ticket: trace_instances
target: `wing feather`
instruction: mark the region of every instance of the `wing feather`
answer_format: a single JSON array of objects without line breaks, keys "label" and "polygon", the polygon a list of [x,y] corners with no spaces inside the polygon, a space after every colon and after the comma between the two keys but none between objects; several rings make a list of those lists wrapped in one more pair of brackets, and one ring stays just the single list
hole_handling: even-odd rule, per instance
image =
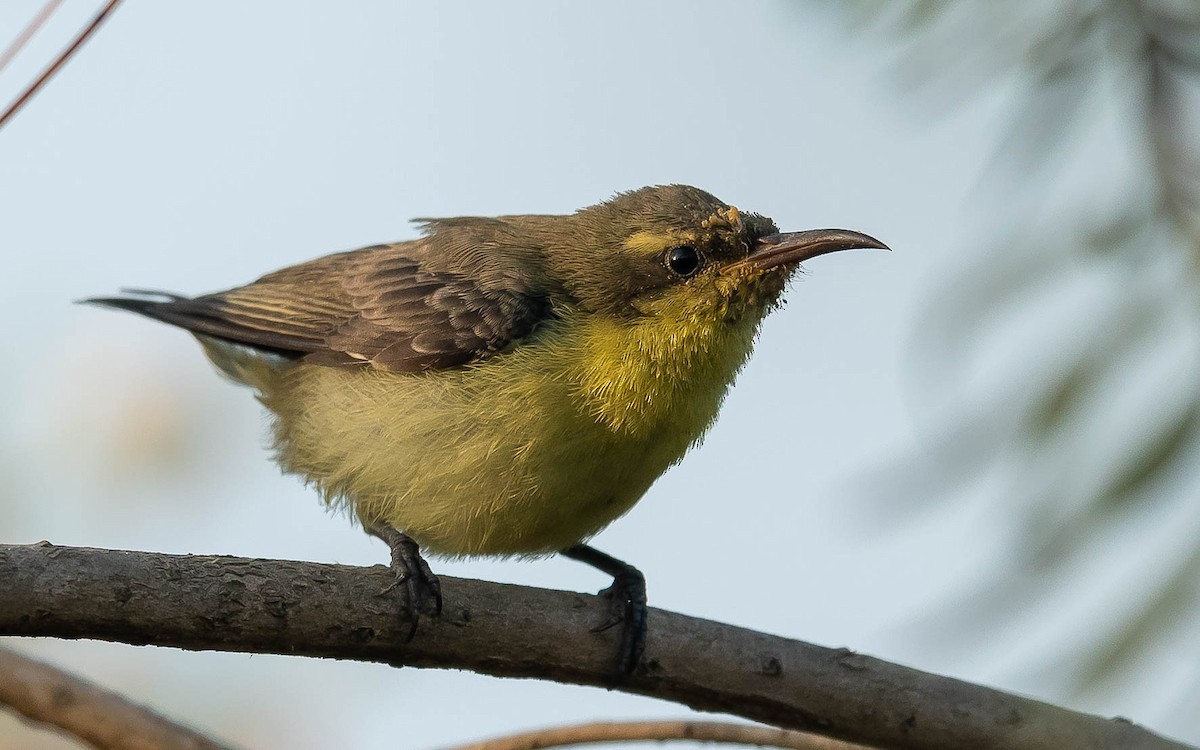
[{"label": "wing feather", "polygon": [[[505,271],[509,284],[488,286],[478,281],[469,268],[457,268],[438,254],[432,238],[379,246],[329,256],[268,274],[250,285],[195,298],[166,295],[96,299],[88,301],[130,310],[198,333],[331,367],[369,364],[389,371],[410,372],[459,366],[491,356],[524,337],[551,315],[548,295],[519,266]],[[487,259],[492,269],[505,261],[494,254]]]}]

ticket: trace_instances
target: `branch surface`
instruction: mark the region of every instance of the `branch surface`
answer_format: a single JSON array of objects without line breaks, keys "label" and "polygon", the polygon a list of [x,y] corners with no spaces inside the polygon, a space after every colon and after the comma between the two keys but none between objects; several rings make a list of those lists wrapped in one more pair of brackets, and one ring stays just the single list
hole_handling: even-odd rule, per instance
[{"label": "branch surface", "polygon": [[880,747],[918,750],[1003,749],[1063,750],[1076,748],[1158,750],[1189,748],[1122,719],[1107,720],[984,687],[896,665],[844,649],[832,649],[656,609],[650,612],[645,662],[634,676],[616,679],[609,672],[620,629],[592,632],[606,621],[608,609],[597,596],[446,577],[441,578],[446,606],[441,618],[423,617],[417,637],[405,645],[398,590],[381,596],[392,581],[390,570],[303,562],[60,547],[44,542],[33,545],[0,545],[0,635],[83,638],[201,650],[285,654],[378,662],[390,665],[466,669],[495,676],[533,678],[616,689],[680,703],[699,710],[728,713],[775,725]]}]

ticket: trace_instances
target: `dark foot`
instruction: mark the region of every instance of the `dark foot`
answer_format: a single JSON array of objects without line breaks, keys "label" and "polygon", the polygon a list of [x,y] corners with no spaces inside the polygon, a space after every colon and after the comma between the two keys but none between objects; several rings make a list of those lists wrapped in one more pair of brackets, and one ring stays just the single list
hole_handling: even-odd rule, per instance
[{"label": "dark foot", "polygon": [[418,625],[420,612],[427,607],[427,603],[432,598],[436,614],[441,615],[443,603],[440,582],[420,554],[418,544],[407,535],[387,526],[365,527],[368,533],[382,540],[389,546],[391,553],[391,568],[395,576],[393,583],[381,591],[380,596],[403,586],[405,594],[404,610],[409,622],[409,629],[403,641],[409,642],[414,636]]},{"label": "dark foot", "polygon": [[610,619],[593,630],[599,632],[621,624],[622,629],[616,664],[616,671],[622,675],[632,674],[640,663],[644,654],[647,628],[647,599],[644,575],[632,566],[586,545],[580,544],[563,550],[562,554],[570,558],[590,565],[614,577],[613,584],[599,594],[608,598],[610,609]]}]

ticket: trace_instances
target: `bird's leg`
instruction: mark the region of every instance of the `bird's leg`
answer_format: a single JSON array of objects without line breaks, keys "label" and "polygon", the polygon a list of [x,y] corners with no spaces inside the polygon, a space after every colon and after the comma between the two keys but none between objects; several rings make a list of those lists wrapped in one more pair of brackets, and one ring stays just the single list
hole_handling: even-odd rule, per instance
[{"label": "bird's leg", "polygon": [[572,559],[591,565],[614,578],[612,586],[600,593],[609,599],[611,619],[595,630],[605,630],[619,624],[623,626],[617,658],[617,670],[624,675],[632,674],[641,661],[644,652],[647,628],[647,600],[645,579],[642,573],[632,566],[585,544],[578,544],[564,550],[560,553]]},{"label": "bird's leg", "polygon": [[389,546],[391,555],[391,567],[396,579],[379,594],[385,594],[403,585],[405,593],[404,607],[410,624],[404,642],[410,641],[416,632],[420,612],[430,596],[435,604],[435,614],[441,615],[443,603],[440,582],[427,563],[420,555],[419,546],[411,537],[389,526],[383,525],[366,525],[367,533],[380,539]]}]

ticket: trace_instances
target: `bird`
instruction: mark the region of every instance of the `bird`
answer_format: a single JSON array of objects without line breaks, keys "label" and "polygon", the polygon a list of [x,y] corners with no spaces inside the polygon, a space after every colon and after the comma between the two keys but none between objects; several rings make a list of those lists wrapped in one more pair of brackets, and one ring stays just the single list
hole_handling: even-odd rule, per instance
[{"label": "bird", "polygon": [[275,457],[282,468],[316,487],[329,507],[346,509],[365,531],[386,543],[411,640],[422,613],[436,617],[442,610],[441,584],[422,553],[440,558],[564,556],[589,564],[614,578],[606,591],[610,619],[599,629],[622,625],[613,668],[617,674],[633,674],[645,653],[648,611],[645,578],[638,569],[587,544],[593,536],[627,511],[709,430],[735,377],[748,360],[764,317],[781,304],[782,293],[802,261],[837,250],[888,247],[867,234],[837,228],[781,233],[770,218],[734,207],[698,188],[674,183],[627,191],[571,214],[417,219],[420,238],[331,254],[272,272],[247,285],[194,297],[138,289],[81,301],[129,311],[190,331],[222,374],[253,389],[272,416]]}]

